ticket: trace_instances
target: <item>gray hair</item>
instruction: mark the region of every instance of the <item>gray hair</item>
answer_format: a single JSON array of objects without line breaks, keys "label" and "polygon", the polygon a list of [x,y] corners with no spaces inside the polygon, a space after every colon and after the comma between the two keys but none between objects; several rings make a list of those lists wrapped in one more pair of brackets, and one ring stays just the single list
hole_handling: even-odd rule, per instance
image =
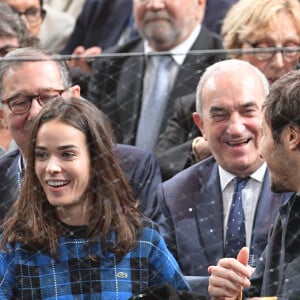
[{"label": "gray hair", "polygon": [[196,94],[196,110],[199,115],[203,114],[202,113],[202,106],[201,97],[203,89],[207,81],[211,78],[221,74],[229,71],[233,72],[238,71],[242,69],[247,69],[252,72],[256,74],[258,78],[260,78],[261,82],[262,82],[265,94],[267,96],[269,92],[269,84],[267,79],[265,75],[257,68],[253,65],[248,62],[243,60],[233,59],[228,60],[220,61],[208,67],[205,71],[201,77],[197,87]]},{"label": "gray hair", "polygon": [[53,61],[57,66],[59,70],[61,76],[63,88],[67,88],[71,86],[71,82],[70,73],[67,65],[65,61],[63,61],[57,54],[56,56],[57,60],[53,55],[53,53],[47,50],[43,49],[27,47],[28,48],[19,48],[12,51],[5,55],[3,59],[0,64],[0,97],[3,92],[3,77],[7,71],[27,63],[30,61],[35,61],[44,60]]}]

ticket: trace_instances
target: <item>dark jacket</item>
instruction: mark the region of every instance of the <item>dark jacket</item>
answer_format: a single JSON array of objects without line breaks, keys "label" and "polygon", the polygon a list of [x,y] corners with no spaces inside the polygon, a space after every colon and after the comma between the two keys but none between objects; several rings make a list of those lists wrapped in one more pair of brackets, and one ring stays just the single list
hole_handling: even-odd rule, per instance
[{"label": "dark jacket", "polygon": [[300,299],[300,231],[299,227],[300,221],[300,197],[295,195],[290,198],[290,200],[279,209],[279,214],[270,233],[270,237],[262,258],[251,278],[251,287],[245,293],[247,297],[270,296],[276,296],[281,300],[296,300]]},{"label": "dark jacket", "polygon": [[195,137],[201,136],[201,132],[194,123],[192,116],[192,113],[196,111],[196,94],[192,93],[183,97],[176,99],[172,116],[168,120],[165,130],[159,137],[157,145],[155,147],[154,151],[157,156],[161,170],[163,181],[167,180],[179,172],[196,162],[192,152],[192,142]]},{"label": "dark jacket", "polygon": [[77,46],[82,45],[86,48],[94,46],[99,46],[104,50],[116,45],[123,31],[127,26],[132,10],[132,0],[86,0],[81,12],[77,19],[73,32],[68,41],[62,53],[63,54],[71,54]]},{"label": "dark jacket", "polygon": [[[102,58],[96,60],[93,67],[94,73],[91,77],[88,89],[88,98],[106,114],[108,115],[111,120],[116,133],[117,141],[124,144],[135,144],[135,140],[142,102],[143,84],[145,68],[144,42],[140,37],[120,47],[112,49]],[[188,53],[183,63],[180,67],[173,87],[169,96],[165,113],[165,117],[161,125],[160,132],[165,129],[167,122],[173,111],[174,101],[177,98],[188,94],[194,92],[198,83],[200,76],[206,67],[224,58],[225,56],[213,53],[205,55],[197,55]],[[191,50],[218,49],[222,48],[222,43],[218,36],[212,34],[204,25],[191,49]],[[126,55],[105,56],[113,53],[125,54]],[[137,53],[141,55],[132,55]]]},{"label": "dark jacket", "polygon": [[[218,165],[212,156],[202,161],[179,173],[169,180],[159,185],[157,196],[158,206],[157,204],[158,212],[154,218],[159,224],[161,232],[169,248],[177,260],[184,275],[201,276],[208,276],[207,266],[212,265],[216,265],[219,259],[224,257],[223,218],[223,207],[222,196],[219,177]],[[270,191],[270,184],[269,173],[267,169],[256,209],[252,232],[250,252],[257,262],[267,243],[268,232],[275,219],[280,205],[288,198],[289,194],[276,194]]]}]

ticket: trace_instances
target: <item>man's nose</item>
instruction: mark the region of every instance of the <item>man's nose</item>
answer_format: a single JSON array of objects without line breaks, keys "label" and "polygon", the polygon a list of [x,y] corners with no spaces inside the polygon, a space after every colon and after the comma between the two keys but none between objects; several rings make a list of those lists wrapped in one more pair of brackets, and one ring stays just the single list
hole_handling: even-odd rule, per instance
[{"label": "man's nose", "polygon": [[40,111],[41,111],[42,107],[38,101],[37,99],[33,99],[31,103],[31,106],[29,111],[28,120],[31,121],[35,118]]},{"label": "man's nose", "polygon": [[233,135],[236,135],[242,133],[245,127],[244,122],[243,123],[244,118],[238,113],[233,113],[230,118],[228,128],[228,132]]},{"label": "man's nose", "polygon": [[162,9],[166,6],[165,5],[164,0],[146,0],[147,2],[147,9],[157,10]]}]

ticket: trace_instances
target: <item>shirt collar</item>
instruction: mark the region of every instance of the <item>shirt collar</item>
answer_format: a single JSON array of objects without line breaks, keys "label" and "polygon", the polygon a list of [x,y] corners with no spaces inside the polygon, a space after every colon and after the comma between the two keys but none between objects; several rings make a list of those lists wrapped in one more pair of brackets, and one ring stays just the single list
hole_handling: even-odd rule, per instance
[{"label": "shirt collar", "polygon": [[[220,180],[221,188],[223,192],[227,186],[227,185],[237,176],[230,173],[225,170],[219,165],[218,168],[219,168]],[[261,183],[263,183],[264,178],[267,166],[265,161],[255,172],[250,175],[250,179],[251,178]]]},{"label": "shirt collar", "polygon": [[[196,40],[200,32],[201,28],[201,24],[198,24],[191,33],[187,39],[186,39],[180,44],[173,48],[167,51],[171,53],[173,58],[178,65],[182,65],[187,53],[189,51]],[[145,53],[146,55],[150,53],[155,52],[149,45],[148,41],[145,40],[144,49],[145,49]]]}]

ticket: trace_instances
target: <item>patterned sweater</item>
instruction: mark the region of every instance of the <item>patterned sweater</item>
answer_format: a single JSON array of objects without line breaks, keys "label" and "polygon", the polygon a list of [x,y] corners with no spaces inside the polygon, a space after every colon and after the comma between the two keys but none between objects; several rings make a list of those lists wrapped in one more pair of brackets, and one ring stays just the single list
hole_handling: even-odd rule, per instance
[{"label": "patterned sweater", "polygon": [[59,258],[55,259],[47,254],[37,251],[28,250],[18,243],[10,246],[11,251],[7,253],[0,252],[0,299],[65,299],[81,299],[124,300],[150,286],[167,283],[179,290],[188,290],[189,287],[179,269],[177,262],[168,250],[164,241],[155,228],[153,223],[149,221],[146,227],[144,224],[142,235],[136,247],[120,261],[113,253],[103,254],[100,242],[92,244],[88,249],[97,259],[87,257],[86,245],[87,239],[70,235],[59,238]]}]

